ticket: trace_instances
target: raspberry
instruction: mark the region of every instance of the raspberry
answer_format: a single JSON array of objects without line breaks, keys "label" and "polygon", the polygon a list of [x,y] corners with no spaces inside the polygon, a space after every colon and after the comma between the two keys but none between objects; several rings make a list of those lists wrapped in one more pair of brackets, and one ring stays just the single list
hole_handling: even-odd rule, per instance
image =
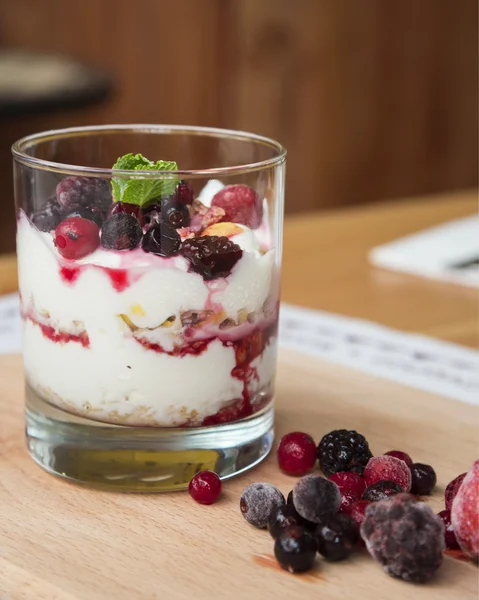
[{"label": "raspberry", "polygon": [[316,446],[313,439],[310,435],[300,432],[294,432],[284,435],[281,439],[278,447],[277,454],[278,462],[281,469],[285,472],[292,475],[300,476],[305,474],[314,467],[316,460]]},{"label": "raspberry", "polygon": [[364,478],[368,487],[380,481],[387,480],[397,483],[405,492],[409,492],[411,488],[411,471],[404,461],[391,456],[378,456],[370,459],[364,471]]},{"label": "raspberry", "polygon": [[95,250],[99,245],[99,229],[97,224],[92,221],[78,217],[73,217],[65,220],[60,223],[55,230],[54,237],[55,244],[60,254],[65,258],[74,260],[82,258]]},{"label": "raspberry", "polygon": [[243,516],[250,524],[258,528],[266,528],[270,514],[274,508],[285,504],[285,499],[281,492],[273,485],[266,483],[253,483],[245,488],[240,499],[240,509]]},{"label": "raspberry", "polygon": [[225,212],[223,220],[229,222],[241,223],[253,229],[259,228],[263,217],[263,204],[262,200],[256,192],[251,188],[243,184],[227,185],[216,193],[212,200],[211,207],[221,207]]},{"label": "raspberry", "polygon": [[394,457],[404,461],[409,467],[411,467],[413,463],[412,458],[406,453],[402,451],[393,450],[393,451],[386,452],[385,455]]},{"label": "raspberry", "polygon": [[463,473],[450,482],[447,486],[445,490],[445,506],[447,510],[451,510],[453,501],[467,473]]},{"label": "raspberry", "polygon": [[78,208],[88,208],[105,216],[112,201],[111,184],[107,181],[99,178],[78,176],[68,176],[61,181],[57,186],[56,190],[58,202],[62,208],[69,211]]},{"label": "raspberry", "polygon": [[355,521],[349,516],[345,514],[336,514],[326,519],[317,526],[316,533],[316,540],[318,547],[318,552],[327,559],[331,561],[336,561],[343,560],[349,557],[357,545],[359,538],[359,532]]},{"label": "raspberry", "polygon": [[438,513],[438,515],[442,520],[444,525],[445,531],[445,545],[447,549],[459,549],[460,547],[455,535],[454,530],[451,523],[451,514],[450,510],[444,510]]},{"label": "raspberry", "polygon": [[317,454],[321,469],[326,476],[329,476],[336,472],[345,471],[353,471],[363,476],[364,469],[369,460],[372,456],[367,440],[360,434],[355,431],[350,431],[342,429],[333,431],[324,436],[320,442],[317,449]]},{"label": "raspberry", "polygon": [[370,502],[376,502],[382,500],[399,493],[403,493],[404,489],[400,485],[395,482],[386,480],[382,480],[366,488],[362,496],[362,500],[366,500]]},{"label": "raspberry", "polygon": [[103,224],[101,230],[101,244],[104,248],[116,250],[130,250],[136,248],[140,243],[142,236],[142,229],[137,218],[126,212],[118,212],[107,219]]},{"label": "raspberry", "polygon": [[352,506],[355,502],[360,500],[363,493],[366,487],[364,480],[360,475],[354,472],[338,472],[333,474],[328,478],[337,484],[341,494],[341,503],[339,508],[339,512],[350,513]]},{"label": "raspberry", "polygon": [[430,495],[436,484],[437,480],[436,474],[432,466],[426,464],[415,463],[410,467],[412,480],[411,485],[411,493],[418,495]]},{"label": "raspberry", "polygon": [[429,580],[442,563],[442,553],[444,549],[444,528],[441,520],[426,503],[419,502],[409,494],[398,494],[392,498],[371,504],[367,509],[365,519],[361,527],[361,535],[366,543],[366,547],[373,558],[382,564],[387,572],[392,576],[418,583],[424,582]]},{"label": "raspberry", "polygon": [[222,485],[220,478],[215,472],[206,470],[198,473],[192,478],[189,484],[188,489],[190,495],[197,503],[208,505],[213,504],[217,499],[221,493]]},{"label": "raspberry", "polygon": [[227,277],[238,260],[242,257],[243,251],[239,246],[226,237],[212,236],[205,236],[198,238],[185,240],[182,244],[180,250],[183,255],[190,263],[190,269],[195,272],[201,274],[205,280],[210,280],[223,277]]},{"label": "raspberry", "polygon": [[340,494],[338,486],[333,482],[318,475],[307,475],[298,481],[293,489],[293,502],[296,509],[303,518],[311,522],[318,523],[327,516],[336,513],[340,504]]},{"label": "raspberry", "polygon": [[173,256],[179,253],[181,244],[181,240],[177,231],[169,225],[164,223],[159,223],[147,229],[149,230],[144,235],[142,241],[142,247],[144,251],[165,257]]},{"label": "raspberry", "polygon": [[316,541],[312,533],[300,526],[293,526],[284,530],[276,540],[274,547],[274,553],[277,560],[281,567],[291,573],[302,572],[310,569],[314,565],[317,549]]},{"label": "raspberry", "polygon": [[52,199],[47,201],[37,210],[32,214],[31,219],[32,223],[41,231],[45,232],[49,232],[55,229],[62,220],[62,215],[60,206],[56,200]]},{"label": "raspberry", "polygon": [[471,469],[466,475],[452,503],[451,516],[451,522],[458,542],[462,550],[472,558],[479,559],[479,460],[477,460]]}]

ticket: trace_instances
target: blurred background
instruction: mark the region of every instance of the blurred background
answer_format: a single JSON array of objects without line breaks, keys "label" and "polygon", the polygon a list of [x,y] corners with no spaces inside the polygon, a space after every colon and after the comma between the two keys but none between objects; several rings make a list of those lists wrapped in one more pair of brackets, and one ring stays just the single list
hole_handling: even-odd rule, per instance
[{"label": "blurred background", "polygon": [[289,150],[286,199],[288,213],[369,203],[385,199],[478,186],[478,0],[143,0],[139,4],[120,0],[84,0],[78,3],[65,0],[0,0],[0,174],[2,181],[2,217],[0,221],[0,252],[14,249],[14,220],[10,144],[21,136],[46,129],[86,124],[138,122],[191,124],[248,130],[278,139]]}]

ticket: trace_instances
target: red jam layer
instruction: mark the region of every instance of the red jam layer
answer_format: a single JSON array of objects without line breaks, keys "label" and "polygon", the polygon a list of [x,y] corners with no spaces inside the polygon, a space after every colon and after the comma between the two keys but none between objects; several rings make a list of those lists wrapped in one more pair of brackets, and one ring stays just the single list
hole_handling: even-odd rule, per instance
[{"label": "red jam layer", "polygon": [[73,334],[62,331],[57,331],[52,327],[36,320],[29,315],[24,315],[24,318],[27,319],[40,328],[44,336],[54,342],[63,344],[71,342],[80,343],[83,347],[88,348],[90,345],[90,341],[87,333],[84,331],[79,334]]}]

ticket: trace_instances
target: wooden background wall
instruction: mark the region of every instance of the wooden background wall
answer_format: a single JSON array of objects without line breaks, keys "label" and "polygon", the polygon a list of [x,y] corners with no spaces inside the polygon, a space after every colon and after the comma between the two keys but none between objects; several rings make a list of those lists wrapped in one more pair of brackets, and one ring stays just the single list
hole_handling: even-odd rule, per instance
[{"label": "wooden background wall", "polygon": [[478,171],[477,0],[143,0],[135,3],[128,0],[0,0],[1,39],[3,45],[61,52],[111,71],[117,79],[117,94],[109,104],[87,110],[26,119],[0,124],[0,177],[10,179],[9,144],[18,136],[52,127],[91,123],[134,122],[179,123],[220,126],[249,130],[279,139],[288,148],[287,211],[296,211],[369,202],[379,199],[477,186]]}]

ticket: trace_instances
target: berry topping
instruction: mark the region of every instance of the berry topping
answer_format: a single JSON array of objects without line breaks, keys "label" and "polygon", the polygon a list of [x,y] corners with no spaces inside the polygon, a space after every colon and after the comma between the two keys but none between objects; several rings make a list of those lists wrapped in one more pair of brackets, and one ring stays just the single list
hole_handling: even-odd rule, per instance
[{"label": "berry topping", "polygon": [[413,463],[410,468],[412,481],[411,486],[411,493],[418,495],[430,495],[435,486],[437,481],[436,474],[432,466],[425,464],[417,463]]},{"label": "berry topping", "polygon": [[189,205],[193,203],[194,197],[194,193],[193,189],[190,184],[183,180],[181,180],[178,184],[175,191],[176,201],[184,205]]},{"label": "berry topping", "polygon": [[142,241],[142,247],[144,251],[165,257],[173,256],[179,253],[181,242],[180,236],[174,228],[164,223],[159,223],[149,228],[144,235]]},{"label": "berry topping", "polygon": [[400,451],[395,450],[387,452],[386,451],[385,455],[394,457],[404,461],[410,468],[413,463],[412,458],[407,453]]},{"label": "berry topping", "polygon": [[466,475],[452,503],[451,516],[452,525],[458,542],[462,550],[471,557],[477,560],[479,557],[479,460],[477,460],[471,469]]},{"label": "berry topping", "polygon": [[297,512],[293,505],[289,504],[286,504],[274,507],[269,515],[267,525],[268,531],[275,540],[287,527],[294,526],[304,526],[304,520]]},{"label": "berry topping", "polygon": [[405,492],[409,492],[411,488],[411,471],[405,462],[395,457],[383,455],[371,458],[368,463],[364,471],[364,478],[368,487],[380,481],[387,480],[397,483]]},{"label": "berry topping", "polygon": [[292,573],[303,572],[309,570],[314,565],[317,549],[316,541],[312,533],[300,526],[293,526],[284,530],[279,537],[275,540],[274,551],[275,557],[282,568]]},{"label": "berry topping", "polygon": [[361,527],[361,535],[366,543],[366,547],[373,558],[382,564],[387,572],[392,576],[419,583],[429,580],[442,563],[442,554],[444,547],[444,529],[441,519],[437,517],[426,503],[416,501],[414,497],[408,494],[399,494],[390,499],[381,501],[370,505],[367,510],[365,519]]},{"label": "berry topping", "polygon": [[162,221],[170,225],[176,229],[177,228],[187,227],[190,223],[190,213],[187,206],[177,201],[175,196],[162,200],[161,205],[161,213]]},{"label": "berry topping", "polygon": [[360,475],[354,472],[338,472],[332,474],[329,479],[335,482],[339,489],[341,494],[341,503],[339,509],[340,512],[349,513],[354,503],[360,500],[366,487],[364,480]]},{"label": "berry topping", "polygon": [[252,483],[244,489],[240,499],[240,510],[247,522],[258,528],[266,528],[270,514],[274,508],[285,504],[285,499],[281,492],[273,485],[266,483]]},{"label": "berry topping", "polygon": [[358,528],[361,526],[365,518],[366,511],[367,507],[372,503],[366,500],[359,500],[352,505],[351,510],[349,515],[356,523]]},{"label": "berry topping", "polygon": [[320,442],[317,449],[317,455],[321,469],[326,476],[329,476],[336,472],[343,471],[353,471],[362,475],[365,467],[372,455],[367,441],[365,437],[355,431],[350,431],[342,429],[333,431],[325,435]]},{"label": "berry topping", "polygon": [[243,184],[226,186],[216,193],[212,200],[212,207],[221,207],[225,212],[224,220],[243,224],[253,229],[259,228],[263,217],[263,204],[262,200],[256,192],[251,188]]},{"label": "berry topping", "polygon": [[302,517],[311,522],[318,523],[327,516],[336,513],[340,504],[340,494],[338,486],[333,482],[318,475],[307,475],[298,481],[293,489],[293,500],[295,508]]},{"label": "berry topping", "polygon": [[54,237],[55,244],[60,254],[65,258],[74,260],[79,259],[93,252],[99,245],[99,228],[97,224],[90,220],[78,217],[73,217],[65,220],[59,224],[55,230]]},{"label": "berry topping", "polygon": [[218,475],[212,471],[206,470],[198,473],[192,478],[189,484],[188,489],[190,495],[197,503],[208,505],[213,504],[218,498],[222,489],[222,484]]},{"label": "berry topping", "polygon": [[181,252],[186,259],[190,262],[190,269],[195,272],[201,274],[205,280],[210,280],[223,277],[227,277],[238,260],[242,257],[243,251],[239,246],[225,237],[208,236],[198,238],[185,240],[181,246]]},{"label": "berry topping", "polygon": [[366,488],[362,496],[362,500],[366,500],[370,502],[376,502],[382,500],[399,493],[403,493],[404,489],[400,485],[395,482],[386,480],[382,480]]},{"label": "berry topping", "polygon": [[88,208],[104,216],[112,202],[111,186],[108,181],[98,178],[78,176],[68,176],[61,181],[57,186],[56,190],[58,202],[64,210],[69,211],[79,208]]},{"label": "berry topping", "polygon": [[197,233],[222,220],[225,215],[225,211],[219,207],[206,207],[200,200],[195,199],[191,207],[191,221],[189,227],[190,232]]},{"label": "berry topping", "polygon": [[447,510],[451,510],[453,501],[467,473],[463,473],[450,482],[446,487],[445,492],[445,506]]},{"label": "berry topping", "polygon": [[145,222],[143,212],[141,211],[139,206],[134,204],[121,202],[114,202],[111,206],[108,212],[108,217],[112,216],[119,213],[127,213],[132,215],[136,217],[139,221],[142,226]]},{"label": "berry topping", "polygon": [[328,518],[317,526],[315,535],[319,553],[327,559],[331,561],[337,561],[345,559],[349,557],[358,543],[359,537],[358,529],[355,521],[349,516],[345,514],[337,514]]},{"label": "berry topping", "polygon": [[78,217],[90,220],[96,223],[100,228],[104,219],[98,212],[94,212],[89,209],[80,207],[72,211],[67,213],[66,218]]},{"label": "berry topping", "polygon": [[303,475],[314,467],[316,460],[316,445],[313,439],[310,435],[299,432],[293,432],[285,435],[280,440],[277,452],[279,467],[286,473],[298,476]]},{"label": "berry topping", "polygon": [[61,208],[56,200],[48,200],[37,210],[33,214],[31,218],[32,222],[40,231],[49,232],[55,229],[62,219]]},{"label": "berry topping", "polygon": [[140,243],[142,236],[142,229],[137,218],[126,212],[119,212],[108,218],[103,224],[101,230],[101,244],[104,248],[116,250],[130,250],[136,248]]},{"label": "berry topping", "polygon": [[445,532],[445,545],[447,549],[459,549],[460,547],[455,535],[454,530],[451,523],[451,514],[450,510],[444,510],[438,513],[438,515],[442,520],[444,524]]}]

